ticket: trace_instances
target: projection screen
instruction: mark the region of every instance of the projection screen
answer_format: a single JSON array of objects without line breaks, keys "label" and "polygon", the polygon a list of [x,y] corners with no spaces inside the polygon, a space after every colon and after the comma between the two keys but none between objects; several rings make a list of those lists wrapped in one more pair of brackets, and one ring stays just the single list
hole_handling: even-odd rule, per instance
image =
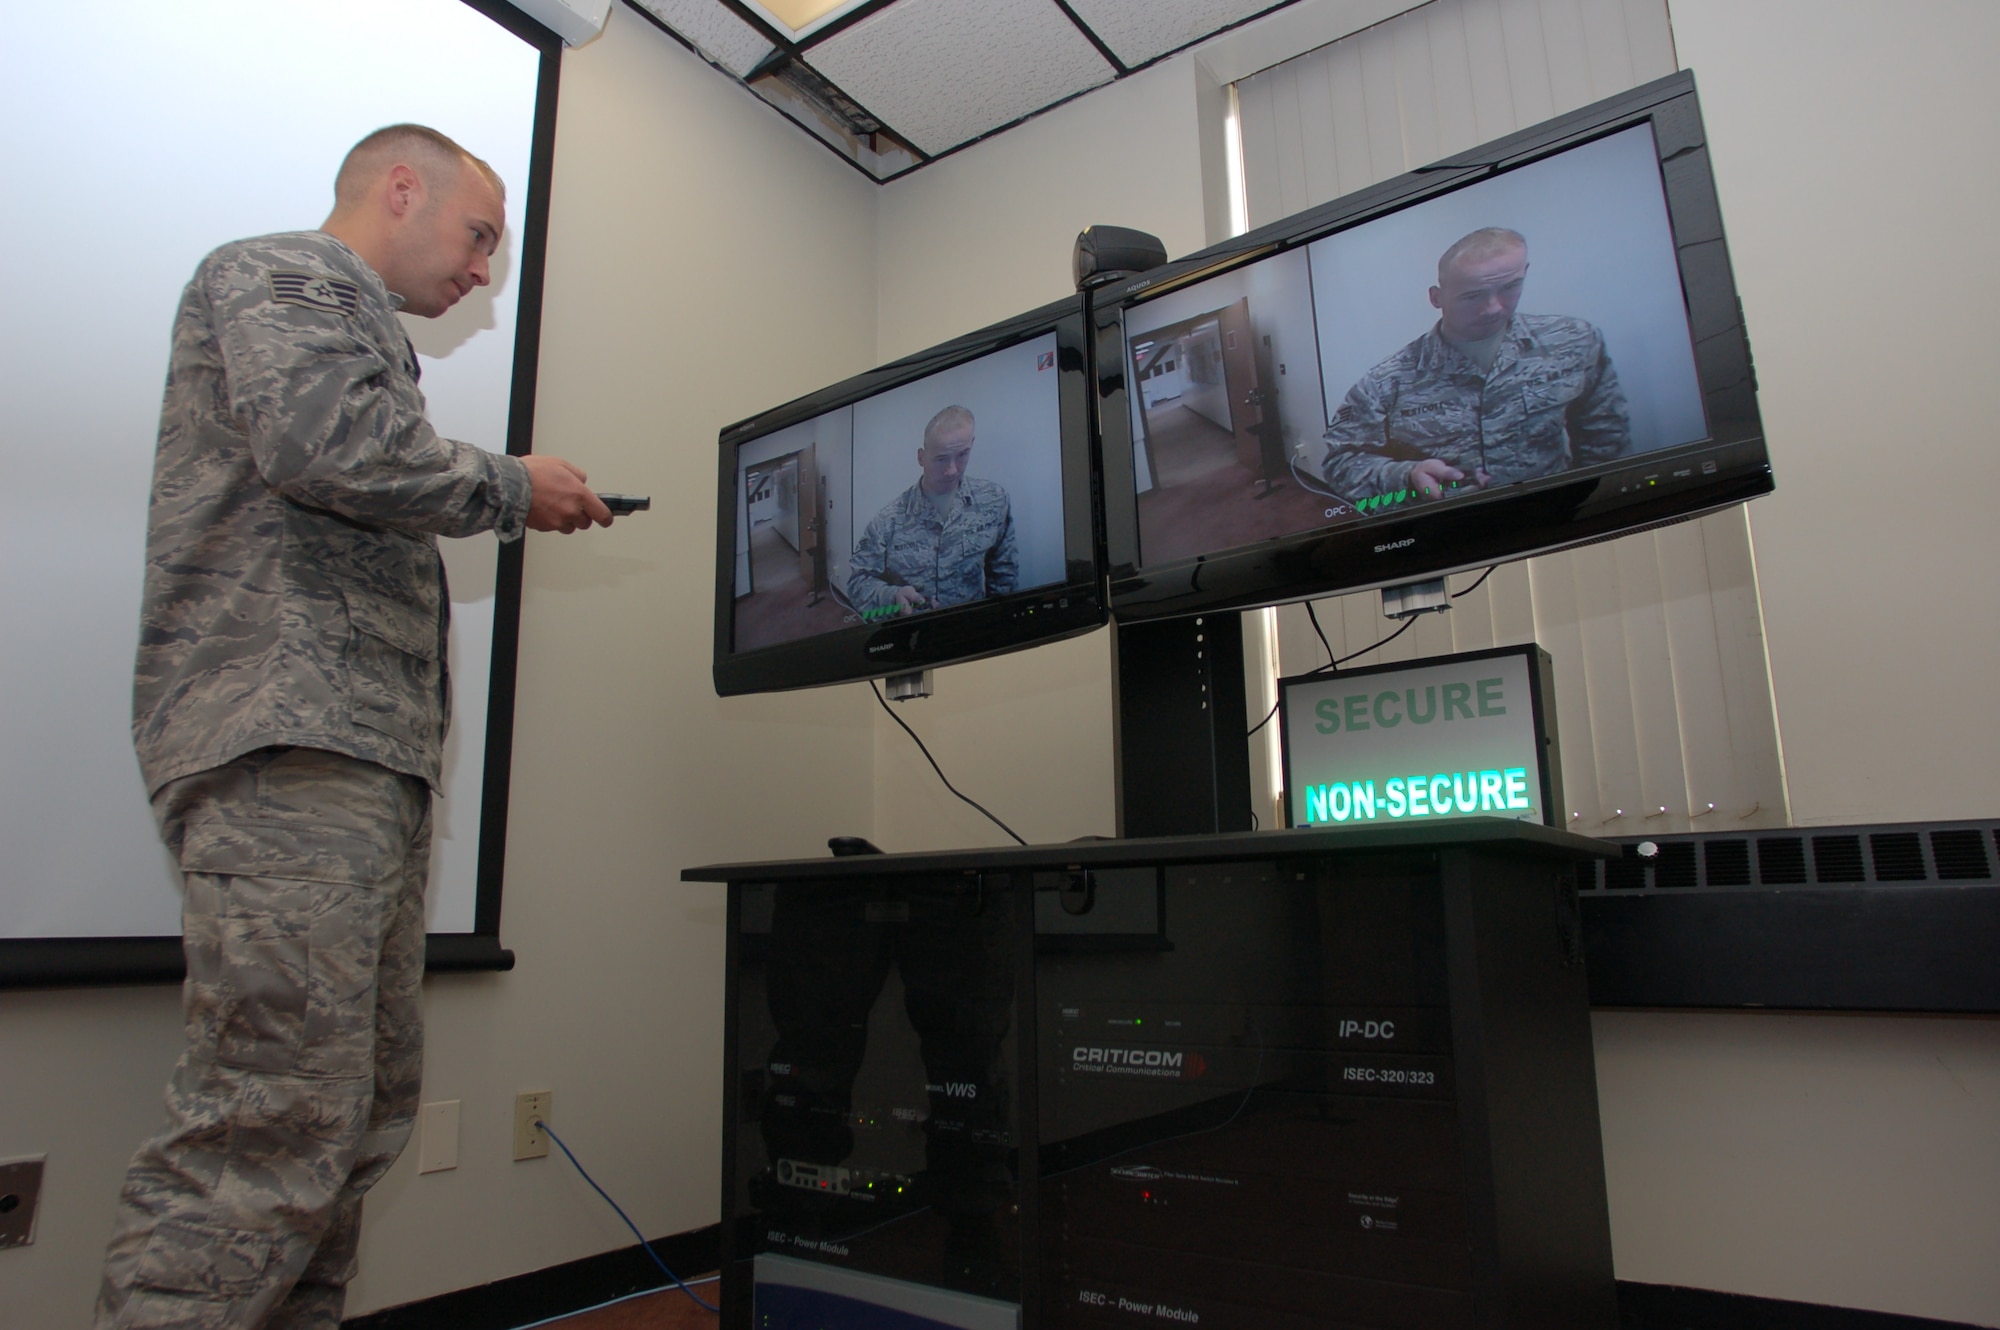
[{"label": "projection screen", "polygon": [[[490,162],[508,183],[506,230],[489,285],[437,320],[405,319],[422,361],[422,386],[438,431],[494,450],[528,448],[558,44],[505,5],[457,0],[109,0],[15,7],[0,65],[10,205],[0,212],[0,456],[11,482],[0,490],[0,841],[6,847],[0,903],[0,986],[172,977],[179,964],[179,882],[156,832],[130,741],[130,701],[151,464],[173,315],[181,290],[205,252],[235,237],[317,227],[331,207],[333,173],[348,146],[380,125],[411,120],[441,129]],[[437,820],[429,907],[432,965],[506,965],[497,934],[520,555],[489,536],[443,542],[452,594],[453,726]]]}]

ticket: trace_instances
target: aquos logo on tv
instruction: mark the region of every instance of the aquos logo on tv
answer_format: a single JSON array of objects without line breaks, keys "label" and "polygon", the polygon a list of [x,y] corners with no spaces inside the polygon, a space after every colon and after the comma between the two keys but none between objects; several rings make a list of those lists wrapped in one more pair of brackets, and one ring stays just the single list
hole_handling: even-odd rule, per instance
[{"label": "aquos logo on tv", "polygon": [[1542,738],[1537,726],[1536,680],[1529,653],[1546,662],[1535,647],[1507,652],[1423,661],[1392,669],[1305,677],[1286,681],[1284,691],[1287,802],[1293,826],[1385,824],[1478,816],[1544,821],[1549,798],[1542,788]]}]

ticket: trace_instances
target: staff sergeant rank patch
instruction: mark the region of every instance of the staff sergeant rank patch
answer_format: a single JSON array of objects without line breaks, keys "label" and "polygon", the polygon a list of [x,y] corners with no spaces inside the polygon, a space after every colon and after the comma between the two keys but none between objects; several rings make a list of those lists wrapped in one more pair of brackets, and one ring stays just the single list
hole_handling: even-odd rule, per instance
[{"label": "staff sergeant rank patch", "polygon": [[357,285],[345,281],[302,271],[274,270],[268,273],[268,281],[273,300],[323,311],[352,316],[358,308],[359,292]]}]

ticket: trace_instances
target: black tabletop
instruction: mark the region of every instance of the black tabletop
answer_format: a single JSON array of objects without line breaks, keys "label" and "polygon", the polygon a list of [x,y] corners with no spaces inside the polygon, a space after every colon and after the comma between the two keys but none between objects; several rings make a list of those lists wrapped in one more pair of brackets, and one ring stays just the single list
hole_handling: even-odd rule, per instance
[{"label": "black tabletop", "polygon": [[1475,817],[1427,823],[1355,827],[1283,829],[1255,832],[1128,839],[1091,839],[1043,845],[981,847],[940,851],[703,865],[684,869],[680,879],[692,882],[768,881],[987,871],[1027,871],[1181,864],[1314,855],[1478,847],[1486,851],[1581,860],[1619,857],[1621,845],[1535,824],[1501,818]]}]

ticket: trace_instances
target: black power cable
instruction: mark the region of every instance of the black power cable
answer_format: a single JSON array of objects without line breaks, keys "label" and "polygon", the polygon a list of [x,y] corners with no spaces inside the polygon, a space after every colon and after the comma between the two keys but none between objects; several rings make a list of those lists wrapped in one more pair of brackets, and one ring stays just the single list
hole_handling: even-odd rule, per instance
[{"label": "black power cable", "polygon": [[1315,605],[1312,601],[1308,600],[1305,605],[1311,624],[1322,645],[1328,657],[1329,664],[1333,663],[1335,654],[1317,618]]},{"label": "black power cable", "polygon": [[[1369,646],[1337,659],[1330,659],[1328,664],[1309,672],[1307,677],[1334,671],[1339,666],[1388,644],[1412,627],[1417,620],[1416,615],[1405,619],[1398,629]],[[1272,710],[1255,726],[1250,729],[1246,737],[1253,736],[1277,714],[1279,706],[1274,704]]]},{"label": "black power cable", "polygon": [[[1400,628],[1379,641],[1348,656],[1337,659],[1318,620],[1314,603],[1308,599],[1304,604],[1312,626],[1328,656],[1328,663],[1308,673],[1314,675],[1336,670],[1338,666],[1385,645],[1394,640],[1416,622],[1416,616],[1407,617]],[[1488,567],[1473,583],[1459,591],[1450,594],[1453,599],[1462,597],[1474,591],[1490,577],[1498,565]],[[1276,715],[1278,707],[1274,705],[1273,709],[1255,726],[1248,731],[1248,736],[1253,736]]]},{"label": "black power cable", "polygon": [[1370,645],[1347,655],[1334,660],[1310,673],[1320,674],[1334,671],[1340,666],[1389,644],[1414,626],[1420,616],[1413,615],[1405,619],[1400,627],[1390,634]]},{"label": "black power cable", "polygon": [[984,815],[1018,844],[1026,846],[1027,842],[982,805],[961,792],[947,778],[919,736],[891,708],[873,679],[868,684],[881,707],[914,741],[949,792]]},{"label": "black power cable", "polygon": [[1475,590],[1486,581],[1496,569],[1497,564],[1487,568],[1472,584],[1459,591],[1451,593],[1451,598],[1460,598]]}]

